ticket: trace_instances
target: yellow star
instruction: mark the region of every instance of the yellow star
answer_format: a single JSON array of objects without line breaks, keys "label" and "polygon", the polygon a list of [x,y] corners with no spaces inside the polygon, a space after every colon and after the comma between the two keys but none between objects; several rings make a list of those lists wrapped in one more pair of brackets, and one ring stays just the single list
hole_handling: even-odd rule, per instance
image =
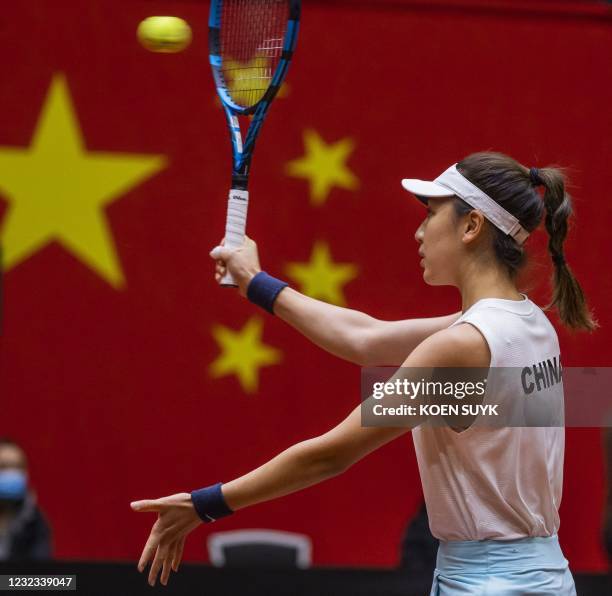
[{"label": "yellow star", "polygon": [[9,207],[3,223],[4,266],[7,270],[25,260],[53,241],[57,241],[114,287],[121,288],[125,282],[104,209],[128,190],[164,167],[166,163],[164,156],[99,152],[87,152],[71,100],[67,84],[62,74],[56,74],[53,79],[29,148],[0,147],[0,193],[8,201]]},{"label": "yellow star", "polygon": [[355,146],[354,142],[349,138],[345,138],[332,144],[327,145],[317,132],[313,130],[305,130],[304,135],[304,142],[306,153],[303,157],[289,162],[286,166],[287,175],[308,179],[310,184],[310,194],[311,204],[320,205],[325,202],[333,186],[349,190],[356,190],[359,185],[359,180],[348,167],[346,163]]},{"label": "yellow star", "polygon": [[258,385],[259,367],[278,363],[281,359],[281,352],[262,343],[261,339],[263,327],[263,321],[257,317],[252,317],[240,331],[236,332],[224,326],[217,325],[213,328],[212,333],[221,350],[221,354],[210,366],[210,373],[213,379],[232,374],[237,376],[244,391],[248,393],[256,392]]},{"label": "yellow star", "polygon": [[342,286],[349,282],[358,275],[358,267],[349,263],[335,264],[331,259],[329,248],[327,244],[322,242],[316,242],[312,251],[309,263],[289,263],[285,270],[287,275],[301,285],[301,292],[309,296],[342,306],[346,304],[342,289]]}]

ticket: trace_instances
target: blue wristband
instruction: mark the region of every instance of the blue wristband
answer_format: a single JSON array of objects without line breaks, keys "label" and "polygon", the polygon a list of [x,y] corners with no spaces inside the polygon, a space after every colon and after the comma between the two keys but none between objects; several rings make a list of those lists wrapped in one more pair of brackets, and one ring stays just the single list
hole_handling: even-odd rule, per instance
[{"label": "blue wristband", "polygon": [[275,301],[282,289],[288,286],[288,284],[269,275],[265,272],[261,271],[254,276],[250,282],[247,289],[247,296],[250,301],[268,311],[269,313],[274,314],[273,307]]},{"label": "blue wristband", "polygon": [[219,483],[191,492],[191,498],[195,509],[200,518],[206,523],[213,522],[222,517],[228,516],[233,513],[226,503],[221,489],[222,483]]}]

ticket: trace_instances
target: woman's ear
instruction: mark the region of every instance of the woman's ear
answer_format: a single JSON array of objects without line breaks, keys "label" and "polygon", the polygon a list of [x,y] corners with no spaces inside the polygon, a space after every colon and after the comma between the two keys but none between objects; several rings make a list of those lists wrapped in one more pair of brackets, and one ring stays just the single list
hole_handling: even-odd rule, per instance
[{"label": "woman's ear", "polygon": [[463,224],[463,230],[462,241],[466,244],[473,242],[484,234],[485,223],[485,219],[481,211],[475,209],[466,214]]}]

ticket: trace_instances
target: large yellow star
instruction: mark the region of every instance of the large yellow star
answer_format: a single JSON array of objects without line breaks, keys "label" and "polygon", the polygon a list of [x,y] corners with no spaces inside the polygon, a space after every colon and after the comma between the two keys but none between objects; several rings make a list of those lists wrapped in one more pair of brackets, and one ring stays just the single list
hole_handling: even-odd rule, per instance
[{"label": "large yellow star", "polygon": [[261,342],[263,322],[259,317],[252,317],[238,333],[222,325],[216,325],[211,331],[221,350],[221,354],[210,366],[210,373],[213,379],[232,374],[236,375],[244,391],[251,394],[257,390],[259,370],[260,367],[278,363],[281,359],[281,351],[266,345]]},{"label": "large yellow star", "polygon": [[356,190],[359,185],[359,180],[349,168],[346,163],[355,146],[354,142],[349,137],[328,145],[315,130],[306,130],[304,134],[305,156],[290,162],[286,165],[286,171],[288,175],[308,179],[310,184],[310,194],[311,204],[320,205],[325,202],[331,190],[335,186],[349,190]]},{"label": "large yellow star", "polygon": [[356,265],[348,263],[337,264],[332,261],[328,245],[323,242],[316,242],[312,251],[309,263],[289,263],[285,269],[286,274],[301,286],[301,292],[309,296],[342,306],[346,304],[342,287],[356,277],[358,273],[358,269]]},{"label": "large yellow star", "polygon": [[26,148],[0,146],[0,193],[10,204],[3,223],[4,266],[7,270],[25,260],[53,241],[57,241],[114,287],[119,288],[125,284],[124,277],[104,211],[105,207],[148,177],[166,166],[164,156],[99,152],[87,151],[72,104],[67,84],[62,74],[56,74],[53,79],[30,145]]}]

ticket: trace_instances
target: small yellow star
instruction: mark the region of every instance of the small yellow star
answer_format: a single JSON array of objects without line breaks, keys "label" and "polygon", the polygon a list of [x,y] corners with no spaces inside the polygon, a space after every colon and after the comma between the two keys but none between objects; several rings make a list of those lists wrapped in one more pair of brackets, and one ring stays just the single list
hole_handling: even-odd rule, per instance
[{"label": "small yellow star", "polygon": [[105,215],[105,208],[132,188],[165,167],[166,160],[164,156],[87,151],[72,103],[67,83],[62,75],[56,74],[53,79],[29,148],[0,146],[0,192],[8,202],[8,209],[3,221],[2,240],[4,247],[4,267],[9,269],[33,255],[55,240],[117,289],[122,287],[125,282],[110,226]]},{"label": "small yellow star", "polygon": [[333,186],[349,190],[356,190],[359,185],[359,180],[348,167],[346,163],[355,146],[351,138],[345,138],[328,145],[315,130],[305,130],[304,135],[304,142],[306,153],[303,157],[289,162],[286,166],[286,173],[291,176],[308,179],[310,184],[310,194],[311,204],[320,205],[325,202]]},{"label": "small yellow star", "polygon": [[327,301],[327,302],[342,306],[346,304],[342,289],[342,287],[356,277],[358,273],[357,265],[346,263],[336,264],[332,261],[328,245],[323,242],[316,242],[312,251],[309,263],[289,263],[285,269],[286,274],[301,286],[301,292],[311,297]]},{"label": "small yellow star", "polygon": [[232,374],[236,375],[244,391],[248,393],[256,392],[258,385],[258,376],[260,367],[278,363],[281,359],[281,352],[262,343],[261,339],[263,327],[263,321],[257,317],[252,317],[238,333],[226,327],[219,325],[214,326],[212,333],[221,350],[221,354],[210,366],[210,374],[214,379]]}]

